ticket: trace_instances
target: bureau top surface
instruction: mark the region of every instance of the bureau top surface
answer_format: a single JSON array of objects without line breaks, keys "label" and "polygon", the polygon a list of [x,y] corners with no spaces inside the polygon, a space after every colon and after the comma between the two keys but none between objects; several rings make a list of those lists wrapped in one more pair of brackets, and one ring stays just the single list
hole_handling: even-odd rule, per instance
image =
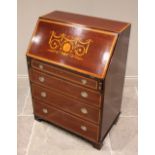
[{"label": "bureau top surface", "polygon": [[88,75],[98,78],[104,78],[107,69],[118,37],[118,33],[122,31],[129,25],[126,23],[119,22],[102,19],[63,12],[56,11],[39,18],[32,36],[27,52],[27,56],[34,58],[56,65]]},{"label": "bureau top surface", "polygon": [[113,20],[106,19],[94,17],[83,15],[72,13],[65,12],[59,11],[55,11],[40,17],[42,18],[52,20],[60,21],[65,22],[75,23],[83,25],[90,27],[104,30],[113,32],[117,32],[118,33],[124,30],[129,24],[129,23]]}]

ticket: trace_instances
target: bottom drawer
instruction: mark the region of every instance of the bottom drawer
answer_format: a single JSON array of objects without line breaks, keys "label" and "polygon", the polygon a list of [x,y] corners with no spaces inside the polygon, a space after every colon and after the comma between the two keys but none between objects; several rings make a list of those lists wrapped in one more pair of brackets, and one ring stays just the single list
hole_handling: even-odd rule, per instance
[{"label": "bottom drawer", "polygon": [[98,126],[91,123],[89,123],[78,118],[55,108],[47,105],[43,103],[42,102],[37,100],[33,100],[34,106],[34,111],[35,115],[40,117],[40,118],[48,121],[53,123],[57,125],[73,132],[91,141],[96,142],[98,141],[98,136],[99,128]]}]

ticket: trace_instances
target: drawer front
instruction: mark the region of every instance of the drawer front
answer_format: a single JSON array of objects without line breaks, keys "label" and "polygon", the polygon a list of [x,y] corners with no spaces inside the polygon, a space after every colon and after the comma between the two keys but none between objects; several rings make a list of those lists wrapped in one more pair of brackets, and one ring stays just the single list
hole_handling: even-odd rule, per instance
[{"label": "drawer front", "polygon": [[32,95],[33,97],[42,101],[58,108],[65,111],[78,116],[82,118],[98,124],[99,123],[100,113],[100,109],[93,108],[84,103],[78,101],[60,94],[60,93],[55,92],[40,86],[32,84]]},{"label": "drawer front", "polygon": [[92,141],[95,141],[95,143],[98,139],[98,134],[99,128],[98,126],[91,123],[89,123],[83,120],[77,118],[69,114],[55,108],[51,106],[49,106],[37,100],[33,100],[34,106],[34,112],[36,116],[38,116],[43,119],[51,122],[57,125],[73,132]]},{"label": "drawer front", "polygon": [[101,103],[101,94],[99,92],[95,91],[85,88],[79,86],[68,82],[64,80],[51,76],[48,75],[44,73],[31,69],[30,70],[30,78],[32,82],[35,82],[40,84],[49,88],[51,88],[56,89],[52,91],[58,91],[63,94],[65,94],[69,96],[74,97],[82,101],[86,102],[95,106],[99,107]]},{"label": "drawer front", "polygon": [[95,80],[84,77],[73,73],[69,72],[57,67],[55,67],[51,65],[49,65],[39,61],[33,59],[31,64],[33,68],[37,69],[46,73],[47,73],[60,77],[65,79],[76,83],[90,88],[97,89],[98,87],[98,82]]}]

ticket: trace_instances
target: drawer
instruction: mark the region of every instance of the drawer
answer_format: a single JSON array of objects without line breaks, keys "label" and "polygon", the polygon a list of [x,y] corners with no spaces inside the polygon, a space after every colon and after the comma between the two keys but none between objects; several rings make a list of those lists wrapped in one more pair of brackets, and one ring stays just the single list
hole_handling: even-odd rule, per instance
[{"label": "drawer", "polygon": [[99,123],[100,113],[100,109],[96,108],[93,108],[84,103],[80,102],[69,97],[67,97],[61,94],[50,90],[43,87],[41,87],[37,85],[32,84],[32,96],[35,98],[45,102],[45,103],[49,103],[48,104],[56,107],[60,109],[75,115],[92,122],[97,124]]},{"label": "drawer", "polygon": [[34,112],[36,116],[38,116],[43,119],[53,123],[57,125],[75,133],[92,141],[96,142],[98,140],[98,136],[99,128],[98,126],[78,118],[74,116],[57,109],[44,103],[37,100],[33,100],[34,106]]},{"label": "drawer", "polygon": [[78,86],[79,85],[73,84],[71,83],[61,79],[54,77],[38,71],[31,69],[30,70],[30,79],[31,81],[42,85],[43,86],[45,86],[51,89],[51,88],[56,89],[52,91],[58,91],[63,94],[65,94],[71,97],[73,97],[84,102],[86,102],[90,104],[95,106],[100,107],[101,101],[101,96],[100,92],[94,91],[93,90]]},{"label": "drawer", "polygon": [[97,89],[98,87],[98,82],[95,80],[84,77],[68,71],[62,69],[57,67],[55,67],[51,65],[49,65],[40,61],[39,61],[32,59],[32,60],[31,64],[33,68],[37,69],[46,73],[48,73],[65,79],[76,83],[82,85],[93,89]]}]

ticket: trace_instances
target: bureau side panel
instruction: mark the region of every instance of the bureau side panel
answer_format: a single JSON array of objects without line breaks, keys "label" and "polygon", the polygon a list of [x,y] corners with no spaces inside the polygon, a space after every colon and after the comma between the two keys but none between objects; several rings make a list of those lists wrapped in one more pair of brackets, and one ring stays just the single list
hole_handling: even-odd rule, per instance
[{"label": "bureau side panel", "polygon": [[104,84],[104,98],[102,119],[101,132],[100,141],[103,140],[107,133],[109,131],[118,115],[120,113],[122,98],[122,94],[123,90],[125,73],[127,56],[128,51],[128,47],[130,31],[130,25],[127,29],[120,34],[119,35],[117,43],[111,60],[105,79]]}]

